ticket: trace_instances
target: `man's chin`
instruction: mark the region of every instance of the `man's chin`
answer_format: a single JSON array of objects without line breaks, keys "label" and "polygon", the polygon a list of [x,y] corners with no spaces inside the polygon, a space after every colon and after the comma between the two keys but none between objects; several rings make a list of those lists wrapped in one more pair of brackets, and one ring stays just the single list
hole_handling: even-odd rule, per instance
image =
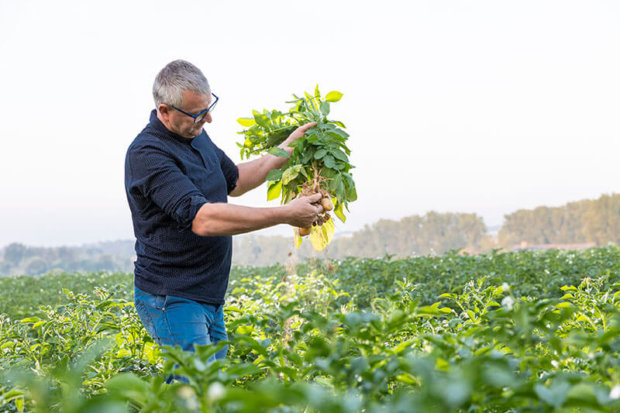
[{"label": "man's chin", "polygon": [[190,139],[192,139],[198,136],[202,133],[202,127],[201,129],[197,131],[195,130],[191,130],[186,133],[181,135],[182,136],[185,138]]}]

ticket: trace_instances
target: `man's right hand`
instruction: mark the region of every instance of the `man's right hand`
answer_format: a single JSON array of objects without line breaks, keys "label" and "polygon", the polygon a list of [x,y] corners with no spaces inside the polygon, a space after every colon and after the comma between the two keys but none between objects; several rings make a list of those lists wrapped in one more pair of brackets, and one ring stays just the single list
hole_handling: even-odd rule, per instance
[{"label": "man's right hand", "polygon": [[289,209],[289,219],[287,223],[293,226],[300,227],[309,227],[317,220],[318,214],[322,213],[324,210],[320,203],[322,196],[319,192],[310,196],[302,197],[294,199],[284,207]]},{"label": "man's right hand", "polygon": [[225,203],[206,203],[202,205],[192,222],[192,231],[198,236],[211,236],[234,235],[253,231],[280,224],[288,224],[298,227],[310,227],[317,219],[318,215],[324,211],[320,203],[322,195],[318,193],[311,196],[297,198],[285,206],[261,208],[254,208]]}]

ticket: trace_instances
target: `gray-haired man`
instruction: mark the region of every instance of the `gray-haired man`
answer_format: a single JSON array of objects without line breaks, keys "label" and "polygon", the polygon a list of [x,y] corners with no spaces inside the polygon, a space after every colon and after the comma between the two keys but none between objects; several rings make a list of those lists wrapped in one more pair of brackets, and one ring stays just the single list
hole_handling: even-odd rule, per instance
[{"label": "gray-haired man", "polygon": [[[147,330],[160,345],[179,345],[186,350],[192,350],[194,345],[214,343],[227,338],[222,311],[231,263],[232,235],[248,232],[280,224],[308,227],[323,209],[313,203],[320,200],[320,194],[296,199],[285,206],[269,208],[254,208],[228,204],[227,197],[241,195],[263,183],[269,171],[283,166],[286,159],[268,155],[236,166],[225,153],[214,144],[203,128],[206,123],[212,123],[212,111],[219,98],[211,92],[206,78],[198,68],[186,61],[176,60],[164,67],[157,76],[153,88],[156,109],[152,111],[149,123],[130,145],[126,155],[125,185],[136,237],[135,288],[135,306]],[[291,153],[292,149],[288,145],[312,127],[313,123],[298,127],[280,147]],[[213,358],[223,358],[227,352],[225,347]]]}]

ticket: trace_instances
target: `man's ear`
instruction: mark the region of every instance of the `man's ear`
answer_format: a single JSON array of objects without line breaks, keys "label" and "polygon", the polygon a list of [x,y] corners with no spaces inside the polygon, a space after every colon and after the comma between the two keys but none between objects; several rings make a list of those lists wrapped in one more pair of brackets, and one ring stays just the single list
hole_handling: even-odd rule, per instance
[{"label": "man's ear", "polygon": [[168,105],[164,104],[160,104],[158,107],[158,112],[160,116],[161,117],[165,120],[167,121],[169,116],[170,110],[171,109]]}]

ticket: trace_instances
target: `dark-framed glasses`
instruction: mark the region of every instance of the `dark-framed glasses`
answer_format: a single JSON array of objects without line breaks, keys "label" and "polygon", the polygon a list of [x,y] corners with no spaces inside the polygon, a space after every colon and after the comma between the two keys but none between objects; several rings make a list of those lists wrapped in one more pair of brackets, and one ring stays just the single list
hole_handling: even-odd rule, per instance
[{"label": "dark-framed glasses", "polygon": [[170,105],[172,108],[194,119],[194,124],[201,122],[206,116],[209,112],[213,110],[217,103],[219,99],[219,97],[212,93],[211,94],[215,99],[208,108],[202,111],[195,115],[187,112],[173,105]]}]

